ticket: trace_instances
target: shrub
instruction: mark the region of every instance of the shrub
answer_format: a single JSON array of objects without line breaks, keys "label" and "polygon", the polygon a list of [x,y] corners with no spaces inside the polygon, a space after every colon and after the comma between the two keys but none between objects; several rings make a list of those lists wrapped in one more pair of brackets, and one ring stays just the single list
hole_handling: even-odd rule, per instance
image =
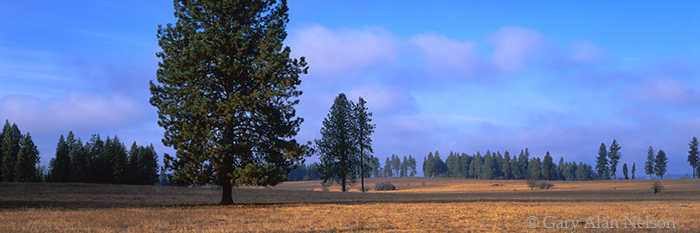
[{"label": "shrub", "polygon": [[425,186],[427,184],[424,182],[422,182],[422,185]]},{"label": "shrub", "polygon": [[323,186],[322,189],[323,192],[329,192],[330,191],[328,187],[327,186]]},{"label": "shrub", "polygon": [[380,182],[375,184],[375,190],[377,191],[394,190],[397,188],[392,184],[389,182]]},{"label": "shrub", "polygon": [[537,188],[537,181],[533,179],[530,179],[525,182],[527,182],[527,186],[531,189],[531,192],[536,186]]},{"label": "shrub", "polygon": [[653,184],[652,182],[651,188],[654,192],[655,195],[657,193],[664,189],[664,186],[660,183],[662,182],[656,181]]},{"label": "shrub", "polygon": [[546,182],[540,182],[537,186],[541,189],[549,189],[554,186],[553,184]]}]

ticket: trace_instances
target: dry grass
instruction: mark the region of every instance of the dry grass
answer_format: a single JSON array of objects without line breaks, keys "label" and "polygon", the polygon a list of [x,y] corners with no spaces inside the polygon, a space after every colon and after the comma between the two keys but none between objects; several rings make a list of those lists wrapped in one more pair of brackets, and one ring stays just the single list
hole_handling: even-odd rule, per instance
[{"label": "dry grass", "polygon": [[[655,219],[674,220],[677,231],[690,232],[700,228],[700,180],[662,180],[665,190],[655,196],[649,188],[651,181],[638,180],[632,181],[552,182],[554,189],[529,191],[524,181],[496,181],[414,178],[366,179],[366,185],[389,180],[398,187],[396,191],[361,193],[356,189],[350,193],[307,191],[321,188],[318,182],[288,182],[272,189],[236,189],[234,200],[244,204],[229,206],[216,206],[220,193],[215,189],[203,188],[70,184],[0,184],[0,232],[94,231],[123,232],[334,232],[342,231],[393,232],[473,231],[498,232],[542,231],[546,230],[571,232],[573,225],[568,225],[569,229],[545,229],[540,220],[551,215],[557,220],[581,220],[577,228],[578,232],[591,230],[582,228],[589,217],[618,221],[620,232],[632,230],[631,224],[624,228],[625,216]],[[525,222],[530,215],[540,219],[538,228],[530,229]],[[492,186],[495,182],[506,186]]]}]

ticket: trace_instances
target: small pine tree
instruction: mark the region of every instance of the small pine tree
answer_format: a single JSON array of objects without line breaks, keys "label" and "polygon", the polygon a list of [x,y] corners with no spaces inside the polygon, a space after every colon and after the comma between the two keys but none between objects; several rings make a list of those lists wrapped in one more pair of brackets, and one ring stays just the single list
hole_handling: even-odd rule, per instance
[{"label": "small pine tree", "polygon": [[693,178],[697,178],[698,176],[697,172],[698,168],[700,165],[699,151],[698,147],[699,147],[698,139],[694,136],[689,144],[690,150],[688,151],[689,155],[688,156],[688,160],[687,160],[692,168],[693,172]]},{"label": "small pine tree", "polygon": [[417,163],[415,159],[415,158],[410,155],[409,156],[409,160],[410,174],[408,174],[412,177],[414,177],[417,173]]},{"label": "small pine tree", "polygon": [[532,158],[529,163],[529,173],[531,177],[531,178],[536,180],[540,179],[542,173],[541,172],[541,163],[542,165],[540,158]]},{"label": "small pine tree", "polygon": [[663,150],[659,150],[655,160],[654,173],[663,180],[663,175],[666,173],[667,163],[668,160],[666,154]]},{"label": "small pine tree", "polygon": [[469,173],[471,177],[475,178],[479,178],[480,173],[481,175],[481,171],[483,160],[483,159],[479,153],[478,151],[477,154],[473,157],[472,161],[469,166],[470,168]]},{"label": "small pine tree", "polygon": [[608,168],[609,170],[608,163],[607,148],[604,143],[601,143],[601,145],[599,148],[598,156],[596,158],[596,170],[598,174],[598,176],[606,180],[610,179],[609,173]]},{"label": "small pine tree", "polygon": [[401,177],[405,177],[408,176],[409,168],[410,165],[409,164],[408,158],[404,155],[400,167],[400,175]]},{"label": "small pine tree", "polygon": [[[429,154],[426,159],[424,157],[423,168],[424,177],[433,177],[434,173],[435,165],[435,160],[433,155],[432,152],[429,152]],[[388,159],[387,162],[390,162]],[[385,168],[386,170],[386,165]]]},{"label": "small pine tree", "polygon": [[396,177],[400,177],[401,175],[401,160],[398,156],[394,155],[392,155],[392,168],[394,169],[394,173]]},{"label": "small pine tree", "polygon": [[434,172],[434,176],[439,176],[444,177],[445,173],[447,170],[447,168],[444,162],[441,158],[438,151],[437,150],[434,157],[435,161]]},{"label": "small pine tree", "polygon": [[36,175],[37,171],[37,166],[40,161],[39,152],[36,145],[35,145],[29,132],[27,132],[26,136],[23,137],[20,150],[18,154],[15,169],[15,173],[14,182],[29,182],[40,181]]},{"label": "small pine tree", "polygon": [[549,180],[554,178],[555,170],[555,164],[553,163],[553,159],[549,151],[547,151],[543,161],[542,162],[542,175],[545,179]]},{"label": "small pine tree", "polygon": [[[510,166],[513,179],[523,179],[521,169],[521,167],[518,162],[518,159],[515,154],[512,158],[511,160],[511,164]],[[521,153],[522,155],[522,150]]]},{"label": "small pine tree", "polygon": [[612,175],[614,179],[618,178],[616,176],[617,166],[621,157],[620,148],[621,150],[621,148],[616,141],[617,140],[613,140],[612,144],[610,145],[610,149],[608,154],[609,160],[609,164],[610,166],[609,171]]},{"label": "small pine tree", "polygon": [[628,172],[628,167],[626,163],[624,163],[622,168],[624,177],[625,180],[629,179]]},{"label": "small pine tree", "polygon": [[393,177],[392,163],[390,157],[387,157],[385,161],[385,165],[383,169],[384,173],[384,177]]},{"label": "small pine tree", "polygon": [[[70,172],[70,163],[69,152],[70,148],[64,136],[60,135],[58,143],[56,148],[55,157],[51,159],[50,164],[50,170],[49,175],[50,181],[57,182],[67,182]],[[69,135],[73,134],[71,132]]]},{"label": "small pine tree", "polygon": [[631,179],[634,180],[635,178],[636,167],[635,163],[633,163],[631,171]]},{"label": "small pine tree", "polygon": [[650,180],[651,179],[653,174],[654,174],[655,162],[655,154],[653,149],[650,145],[647,155],[647,159],[645,163],[645,174],[651,175],[650,176]]},{"label": "small pine tree", "polygon": [[6,120],[5,126],[3,128],[3,137],[0,142],[2,145],[2,162],[1,160],[2,170],[1,174],[3,182],[10,182],[14,181],[15,177],[15,170],[17,159],[18,154],[20,150],[22,138],[21,132],[16,124],[9,125],[9,121]]},{"label": "small pine tree", "polygon": [[501,171],[503,174],[503,176],[507,183],[508,178],[511,177],[511,161],[510,156],[508,151],[505,151],[503,160],[501,164]]},{"label": "small pine tree", "polygon": [[526,179],[531,178],[529,171],[528,167],[529,168],[528,164],[530,160],[529,155],[530,155],[529,150],[527,147],[524,151],[524,153],[521,149],[521,154],[519,155],[518,162],[521,168],[520,169],[522,179]]}]

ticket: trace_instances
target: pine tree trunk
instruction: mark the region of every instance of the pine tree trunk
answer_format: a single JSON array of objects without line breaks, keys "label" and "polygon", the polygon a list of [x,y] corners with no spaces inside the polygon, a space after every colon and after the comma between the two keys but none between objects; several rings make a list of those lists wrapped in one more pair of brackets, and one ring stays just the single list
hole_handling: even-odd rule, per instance
[{"label": "pine tree trunk", "polygon": [[346,192],[346,179],[344,175],[341,179],[342,191],[342,192]]},{"label": "pine tree trunk", "polygon": [[222,194],[222,198],[220,204],[223,205],[229,205],[234,204],[232,197],[232,186],[230,183],[226,182],[224,182],[224,183],[222,186],[223,189]]},{"label": "pine tree trunk", "polygon": [[[363,167],[364,169],[363,158],[363,146],[361,142],[360,145],[361,151],[360,156],[360,160],[361,184],[361,189],[363,194],[365,192],[364,187],[364,174]],[[363,133],[359,134],[362,135],[362,134]],[[361,131],[362,133],[362,130]]]}]

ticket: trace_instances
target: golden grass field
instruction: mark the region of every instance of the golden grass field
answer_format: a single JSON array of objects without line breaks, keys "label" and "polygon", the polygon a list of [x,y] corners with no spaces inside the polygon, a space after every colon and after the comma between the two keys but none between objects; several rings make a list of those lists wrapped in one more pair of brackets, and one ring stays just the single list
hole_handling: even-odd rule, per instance
[{"label": "golden grass field", "polygon": [[[0,232],[50,232],[54,231],[107,232],[393,232],[587,232],[595,231],[632,232],[666,231],[681,232],[700,232],[700,179],[660,180],[666,189],[655,195],[650,188],[651,180],[588,181],[584,182],[552,181],[553,189],[531,191],[523,181],[446,179],[424,178],[373,178],[365,180],[366,186],[373,188],[376,182],[391,181],[399,190],[361,193],[356,185],[347,193],[339,193],[339,187],[331,187],[331,192],[322,192],[319,181],[285,182],[273,188],[243,188],[234,190],[234,201],[240,204],[219,207],[220,191],[215,188],[158,187],[152,186],[73,184],[32,184],[0,183]],[[571,220],[579,220],[575,229]]]}]

